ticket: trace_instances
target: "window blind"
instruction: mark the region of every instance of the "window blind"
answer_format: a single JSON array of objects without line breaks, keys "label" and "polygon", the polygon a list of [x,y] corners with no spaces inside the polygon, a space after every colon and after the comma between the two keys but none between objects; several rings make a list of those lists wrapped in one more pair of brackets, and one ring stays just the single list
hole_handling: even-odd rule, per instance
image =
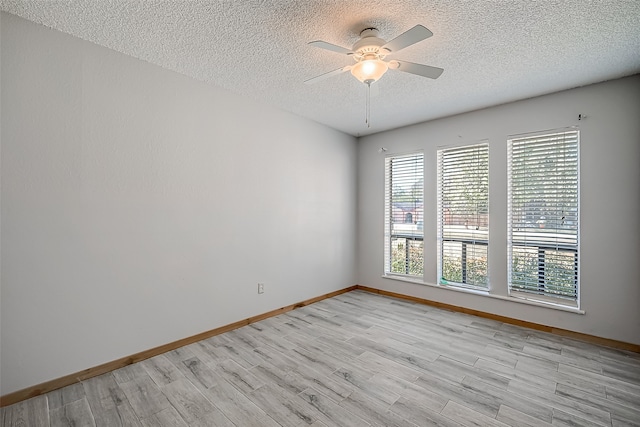
[{"label": "window blind", "polygon": [[488,288],[488,251],[489,233],[488,229],[489,157],[488,143],[472,145],[438,150],[438,240],[439,248],[438,267],[440,284]]},{"label": "window blind", "polygon": [[573,130],[556,132],[513,138],[508,141],[508,222],[509,286],[511,292],[563,300],[577,306],[578,290],[579,219],[579,131]]},{"label": "window blind", "polygon": [[424,157],[422,152],[405,155],[389,156],[385,160],[385,274],[395,274],[415,276],[422,276],[424,267],[423,220],[423,213]]}]

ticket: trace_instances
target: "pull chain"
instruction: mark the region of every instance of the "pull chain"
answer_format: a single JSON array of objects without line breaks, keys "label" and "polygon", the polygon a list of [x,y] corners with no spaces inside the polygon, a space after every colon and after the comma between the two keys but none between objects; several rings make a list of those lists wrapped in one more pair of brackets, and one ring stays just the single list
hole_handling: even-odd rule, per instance
[{"label": "pull chain", "polygon": [[366,103],[366,113],[365,124],[366,122],[368,128],[370,128],[370,99],[371,83],[372,82],[369,81],[365,82],[367,84]]}]

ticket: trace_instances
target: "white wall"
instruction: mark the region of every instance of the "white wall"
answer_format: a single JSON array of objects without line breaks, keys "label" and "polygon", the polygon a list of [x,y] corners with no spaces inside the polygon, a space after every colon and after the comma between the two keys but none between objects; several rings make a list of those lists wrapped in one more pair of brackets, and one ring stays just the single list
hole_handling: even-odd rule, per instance
[{"label": "white wall", "polygon": [[[576,89],[433,121],[366,137],[359,139],[358,208],[358,282],[363,285],[602,337],[640,344],[640,281],[638,271],[640,250],[640,75]],[[492,294],[507,297],[507,228],[506,224],[507,192],[506,173],[507,137],[511,135],[566,127],[578,124],[581,134],[581,255],[581,307],[586,314],[572,313],[383,278],[383,216],[384,154],[377,153],[380,147],[388,148],[387,154],[403,153],[423,149],[425,156],[425,281],[434,284],[437,278],[436,191],[436,152],[438,146],[488,140],[490,145],[490,278]],[[587,115],[586,119],[578,122],[578,113]]]},{"label": "white wall", "polygon": [[[4,394],[354,284],[355,272],[356,142],[355,138],[155,66],[3,13],[1,29],[1,184],[1,336],[1,393]],[[257,295],[258,282],[265,282],[266,293]]]}]

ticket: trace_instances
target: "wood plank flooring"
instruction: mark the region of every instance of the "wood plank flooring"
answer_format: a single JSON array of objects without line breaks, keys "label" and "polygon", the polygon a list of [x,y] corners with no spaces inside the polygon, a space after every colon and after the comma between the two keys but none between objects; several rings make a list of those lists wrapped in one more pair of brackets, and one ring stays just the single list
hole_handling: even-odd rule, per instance
[{"label": "wood plank flooring", "polygon": [[0,415],[2,427],[45,426],[316,426],[640,426],[640,354],[617,350],[481,318],[360,291],[354,291],[202,341],[2,409]]}]

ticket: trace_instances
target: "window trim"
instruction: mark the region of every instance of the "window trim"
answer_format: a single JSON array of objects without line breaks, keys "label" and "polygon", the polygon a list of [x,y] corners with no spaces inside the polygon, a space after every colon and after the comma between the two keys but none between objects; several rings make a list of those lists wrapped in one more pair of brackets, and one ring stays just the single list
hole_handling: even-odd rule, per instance
[{"label": "window trim", "polygon": [[459,292],[489,298],[544,308],[568,312],[571,313],[585,315],[586,311],[578,307],[563,305],[553,302],[527,299],[517,296],[507,296],[490,293],[490,290],[486,290],[472,289],[464,287],[459,287],[445,286],[424,281],[410,277],[389,275],[382,275],[381,278],[385,279],[392,280],[449,291]]},{"label": "window trim", "polygon": [[[509,297],[515,300],[522,300],[539,304],[553,305],[581,311],[581,298],[580,273],[581,265],[580,258],[581,254],[580,245],[581,226],[580,215],[580,198],[581,188],[580,165],[580,143],[581,135],[578,126],[572,126],[563,128],[539,131],[507,136],[507,143],[507,289]],[[514,244],[512,236],[512,198],[511,194],[512,183],[513,141],[518,139],[542,137],[549,135],[560,134],[569,132],[576,132],[576,212],[576,245],[569,250],[575,252],[576,271],[575,300],[546,294],[537,294],[512,288],[512,268],[513,258],[512,254]]]},{"label": "window trim", "polygon": [[[423,212],[421,218],[415,220],[416,222],[420,220],[424,221],[424,200],[425,166],[424,168],[425,159],[424,150],[410,151],[412,152],[387,154],[384,159],[384,208],[383,212],[384,218],[384,228],[383,275],[390,276],[406,278],[417,280],[422,280],[424,276],[424,222],[422,225],[421,235],[405,236],[411,240],[417,240],[421,242],[423,246],[422,265],[422,271],[420,275],[414,275],[407,273],[392,272],[392,254],[391,243],[393,230],[392,226],[393,216],[393,208],[392,204],[391,191],[389,179],[391,172],[391,163],[392,159],[407,158],[418,156],[422,156],[422,210]],[[405,265],[409,268],[407,264],[407,259],[405,259]]]},{"label": "window trim", "polygon": [[[436,193],[437,219],[436,225],[437,229],[437,278],[436,282],[440,286],[444,287],[461,288],[484,292],[489,291],[491,286],[490,279],[489,250],[490,246],[489,223],[490,189],[491,185],[490,178],[490,148],[488,139],[459,144],[440,146],[436,148],[436,163],[437,185]],[[487,193],[486,197],[487,221],[486,239],[445,239],[443,233],[444,218],[443,217],[443,203],[442,199],[443,193],[443,164],[442,164],[444,152],[450,150],[473,149],[475,148],[482,148],[486,149],[487,175]],[[487,268],[486,286],[471,284],[463,282],[452,282],[442,283],[444,263],[443,260],[444,241],[462,242],[462,244],[483,245],[486,247]],[[463,279],[465,274],[463,266]],[[461,262],[465,264],[464,258]]]}]

